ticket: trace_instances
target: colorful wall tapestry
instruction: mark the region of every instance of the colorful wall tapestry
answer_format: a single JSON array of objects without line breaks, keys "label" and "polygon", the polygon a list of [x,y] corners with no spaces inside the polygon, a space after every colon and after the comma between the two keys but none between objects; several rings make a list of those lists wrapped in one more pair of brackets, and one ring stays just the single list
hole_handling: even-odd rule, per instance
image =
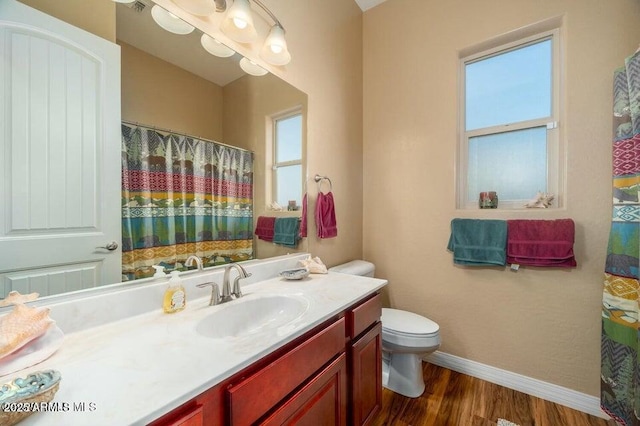
[{"label": "colorful wall tapestry", "polygon": [[167,133],[136,125],[122,124],[122,216],[123,238],[123,279],[135,279],[152,276],[154,272],[152,265],[163,265],[166,271],[183,268],[187,256],[196,255],[203,259],[205,267],[253,258],[253,200],[252,196],[253,166],[253,154],[247,151],[179,134]]},{"label": "colorful wall tapestry", "polygon": [[639,328],[640,306],[639,291],[640,205],[638,197],[640,186],[640,52],[625,60],[625,67],[614,71],[613,206],[613,216],[606,260],[602,315],[601,366],[601,408],[621,425],[640,425],[640,362],[639,353],[640,339]]}]

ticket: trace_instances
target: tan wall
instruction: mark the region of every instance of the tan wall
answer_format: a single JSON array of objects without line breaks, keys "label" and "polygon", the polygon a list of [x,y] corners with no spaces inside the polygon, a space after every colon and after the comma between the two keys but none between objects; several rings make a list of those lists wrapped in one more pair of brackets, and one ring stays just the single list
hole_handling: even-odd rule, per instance
[{"label": "tan wall", "polygon": [[115,2],[108,0],[19,0],[23,3],[48,14],[106,39],[115,43],[116,36],[115,15]]},{"label": "tan wall", "polygon": [[[279,19],[287,30],[287,42],[293,59],[286,67],[270,67],[271,71],[308,95],[307,145],[308,149],[307,175],[311,177],[307,183],[315,187],[312,177],[317,173],[328,176],[333,180],[339,236],[335,239],[320,240],[314,236],[313,210],[316,194],[310,190],[310,219],[308,250],[330,265],[362,257],[362,15],[355,1],[335,0],[265,0],[264,2]],[[101,34],[99,22],[89,18],[98,15],[95,11],[100,10],[99,18],[111,31],[109,40],[115,40],[115,4],[110,0],[65,0],[63,8],[57,8],[58,0],[23,0],[27,4],[39,2],[46,3],[52,15],[67,13],[69,2],[78,3],[78,19],[62,18],[82,27],[84,20],[92,26],[91,32]],[[244,53],[250,52],[253,59],[257,58],[259,43],[250,48],[230,42],[231,46]],[[156,0],[169,10],[176,5],[169,0]],[[267,32],[263,20],[257,20],[261,34]],[[225,37],[220,35],[216,25],[211,32],[225,42]],[[131,117],[123,108],[123,118]],[[133,121],[144,121],[139,118]]]},{"label": "tan wall", "polygon": [[[288,47],[293,58],[290,64],[283,67],[271,67],[259,59],[258,53],[261,45],[261,40],[250,45],[233,43],[219,31],[220,15],[209,16],[206,21],[186,14],[170,0],[154,0],[170,11],[227,43],[239,52],[250,57],[308,95],[308,164],[307,171],[311,184],[316,173],[330,177],[333,183],[339,234],[337,238],[321,240],[314,236],[316,231],[312,215],[316,197],[315,191],[310,191],[310,222],[308,244],[309,251],[323,259],[329,266],[362,256],[362,12],[353,0],[264,0],[265,4],[278,18],[286,29]],[[265,20],[255,20],[260,34],[265,35],[268,31]]]},{"label": "tan wall", "polygon": [[223,97],[221,87],[125,43],[118,41],[122,54],[122,120],[154,126],[207,139],[224,142],[222,117]]},{"label": "tan wall", "polygon": [[[288,46],[293,59],[284,69],[275,69],[276,73],[308,95],[307,145],[308,149],[307,165],[309,196],[309,226],[308,249],[314,256],[319,256],[328,266],[362,257],[362,13],[354,1],[338,0],[265,0],[265,4],[274,12],[286,29]],[[333,183],[338,227],[338,237],[324,240],[317,238],[313,215],[317,190],[313,177],[316,173],[330,177]]]},{"label": "tan wall", "polygon": [[[364,257],[377,265],[377,275],[389,279],[387,294],[390,305],[422,314],[441,324],[441,351],[594,395],[599,393],[600,345],[600,312],[604,264],[611,213],[611,148],[612,72],[636,49],[640,38],[640,4],[634,0],[603,2],[599,0],[488,0],[483,2],[390,0],[364,14]],[[567,185],[566,210],[534,211],[455,211],[454,172],[457,138],[457,105],[456,100],[458,51],[511,30],[564,14],[564,52],[566,60],[565,110],[562,125],[567,149]],[[568,217],[576,221],[576,252],[579,268],[572,270],[522,268],[518,273],[502,268],[465,268],[453,266],[451,254],[445,250],[453,217],[550,219]]]},{"label": "tan wall", "polygon": [[[307,95],[272,74],[259,77],[245,76],[226,85],[223,89],[224,103],[223,113],[224,131],[224,143],[245,148],[254,152],[254,184],[254,230],[257,217],[261,215],[272,216],[281,214],[266,210],[266,188],[265,179],[270,171],[266,171],[266,149],[267,117],[298,107],[302,108],[303,116],[307,116]],[[266,258],[284,254],[295,251],[307,251],[307,239],[302,239],[296,249],[279,246],[255,238],[254,245],[256,258]]]}]

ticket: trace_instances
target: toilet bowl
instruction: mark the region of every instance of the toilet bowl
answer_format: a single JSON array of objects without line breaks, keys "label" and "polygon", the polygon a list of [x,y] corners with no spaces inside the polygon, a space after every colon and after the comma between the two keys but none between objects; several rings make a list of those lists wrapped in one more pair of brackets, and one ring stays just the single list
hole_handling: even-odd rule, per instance
[{"label": "toilet bowl", "polygon": [[[420,315],[406,311],[388,308],[383,308],[381,320],[382,324],[382,375],[383,387],[402,395],[413,398],[418,397],[424,392],[425,386],[422,369],[422,357],[438,349],[440,342],[439,327],[437,323]],[[375,268],[372,263],[360,260],[356,260],[331,268],[331,271],[363,276],[373,277]]]},{"label": "toilet bowl", "polygon": [[417,314],[397,309],[383,308],[382,313],[383,386],[397,393],[412,398],[419,397],[424,392],[425,386],[422,369],[422,357],[436,350],[440,345],[439,325],[433,321]]}]

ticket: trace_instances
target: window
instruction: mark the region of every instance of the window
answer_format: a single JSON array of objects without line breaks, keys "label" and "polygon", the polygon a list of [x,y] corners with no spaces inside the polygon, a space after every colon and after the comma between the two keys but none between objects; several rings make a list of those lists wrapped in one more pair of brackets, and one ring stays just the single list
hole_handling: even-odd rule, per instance
[{"label": "window", "polygon": [[461,129],[458,184],[458,208],[478,208],[479,192],[496,191],[499,197],[499,208],[520,208],[539,191],[553,193],[560,201],[560,154],[558,129],[559,99],[559,31],[556,29],[464,56],[460,59],[461,77],[460,115]]},{"label": "window", "polygon": [[276,202],[286,210],[291,203],[295,202],[296,209],[301,206],[303,176],[302,178],[303,138],[303,116],[301,110],[273,117],[273,151],[272,156],[273,160],[272,169],[272,200]]}]

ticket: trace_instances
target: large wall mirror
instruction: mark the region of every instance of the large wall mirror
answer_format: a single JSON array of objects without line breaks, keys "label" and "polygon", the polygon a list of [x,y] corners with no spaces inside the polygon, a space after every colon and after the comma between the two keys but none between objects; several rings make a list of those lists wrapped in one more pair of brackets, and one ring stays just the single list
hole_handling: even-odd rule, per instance
[{"label": "large wall mirror", "polygon": [[[121,49],[121,118],[124,125],[133,128],[138,126],[153,130],[162,135],[188,136],[199,140],[210,141],[252,152],[252,171],[238,169],[233,173],[246,175],[244,182],[252,181],[253,215],[250,230],[255,229],[257,216],[300,216],[300,211],[274,212],[266,207],[272,200],[268,184],[273,182],[273,170],[267,161],[273,161],[273,139],[278,120],[298,110],[302,115],[301,168],[303,179],[306,174],[306,129],[307,95],[270,73],[259,77],[246,74],[239,66],[240,55],[222,58],[211,55],[201,45],[202,34],[198,29],[187,35],[172,34],[162,29],[152,20],[150,11],[154,3],[150,0],[143,0],[130,5],[116,3],[116,40]],[[77,274],[61,273],[44,256],[39,265],[29,267],[37,273],[20,274],[20,262],[13,262],[13,267],[0,265],[0,300],[11,290],[16,289],[22,293],[36,291],[45,296],[85,289],[125,281],[123,276],[102,281],[88,270],[80,268]],[[296,251],[307,251],[307,241],[303,238],[295,248],[278,246],[252,237],[252,258],[265,258]],[[50,7],[63,8],[66,1],[22,0],[25,4],[37,7],[48,2]],[[120,241],[119,247],[111,255],[120,257],[123,243],[125,247],[132,242]],[[239,203],[222,207],[240,209],[244,207]],[[14,255],[28,257],[29,252],[22,250]],[[304,182],[294,182],[294,186],[303,187]],[[183,162],[190,162],[189,158],[177,158]],[[155,152],[148,152],[146,157],[153,157]],[[301,197],[296,200],[299,207]]]}]

